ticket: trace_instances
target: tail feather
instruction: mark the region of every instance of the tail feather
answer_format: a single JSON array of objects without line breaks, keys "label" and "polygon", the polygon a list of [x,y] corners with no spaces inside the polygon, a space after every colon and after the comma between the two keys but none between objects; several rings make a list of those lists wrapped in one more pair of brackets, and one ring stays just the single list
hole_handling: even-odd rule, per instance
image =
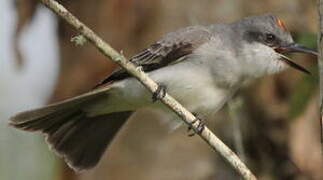
[{"label": "tail feather", "polygon": [[133,112],[123,112],[119,113],[113,113],[106,115],[88,118],[83,114],[79,114],[66,123],[63,124],[58,130],[50,132],[47,137],[47,141],[51,146],[59,155],[63,156],[69,165],[74,169],[79,171],[80,170],[88,169],[94,167],[98,162],[100,158],[111,141],[120,128],[125,122],[131,114]]},{"label": "tail feather", "polygon": [[93,101],[97,98],[104,97],[102,96],[107,96],[108,92],[111,88],[111,86],[107,86],[102,88],[94,90],[76,97],[72,98],[56,103],[54,103],[44,107],[19,113],[10,119],[10,123],[14,125],[17,124],[23,123],[29,121],[33,121],[36,119],[49,118],[50,120],[52,116],[55,117],[58,115],[63,114],[67,112],[66,110],[69,109],[75,109],[81,107],[83,103],[89,103],[89,101]]},{"label": "tail feather", "polygon": [[97,93],[90,93],[58,103],[34,110],[23,112],[11,118],[10,125],[22,130],[31,131],[40,131],[46,135],[46,139],[51,148],[66,160],[70,167],[78,171],[91,168],[97,164],[105,150],[115,135],[128,118],[132,113],[131,111],[111,113],[106,115],[102,115],[93,117],[89,117],[81,108],[83,104],[95,103],[95,99],[108,95],[105,90],[96,90]]},{"label": "tail feather", "polygon": [[[63,110],[55,112],[53,112],[43,116],[34,118],[35,119],[29,118],[31,117],[25,118],[28,120],[23,121],[23,117],[19,116],[19,121],[17,121],[14,116],[10,121],[10,125],[12,125],[17,128],[20,129],[27,131],[41,131],[45,133],[49,133],[49,131],[54,130],[60,126],[66,119],[68,119],[73,116],[75,112],[74,113],[72,109],[70,110],[66,109],[65,112]],[[57,126],[56,128],[54,127]]]}]

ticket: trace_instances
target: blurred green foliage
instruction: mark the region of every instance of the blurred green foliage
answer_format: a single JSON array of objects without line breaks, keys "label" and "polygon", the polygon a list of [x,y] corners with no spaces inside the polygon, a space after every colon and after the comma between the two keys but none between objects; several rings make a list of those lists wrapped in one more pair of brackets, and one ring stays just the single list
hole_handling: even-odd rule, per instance
[{"label": "blurred green foliage", "polygon": [[[313,63],[308,68],[310,71],[312,75],[304,75],[297,83],[290,97],[289,102],[290,105],[289,112],[290,119],[294,119],[301,114],[304,110],[309,100],[312,96],[314,91],[318,86],[318,81],[319,81],[317,64],[314,59],[316,57],[310,57],[313,58]],[[316,48],[317,44],[316,34],[312,33],[305,32],[296,34],[296,42],[307,46],[312,48]]]}]

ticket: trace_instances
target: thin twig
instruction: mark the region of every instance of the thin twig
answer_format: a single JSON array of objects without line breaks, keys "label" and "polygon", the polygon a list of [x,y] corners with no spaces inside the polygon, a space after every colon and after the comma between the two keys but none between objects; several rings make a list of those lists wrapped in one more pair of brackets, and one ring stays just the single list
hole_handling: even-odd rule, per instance
[{"label": "thin twig", "polygon": [[[156,92],[158,85],[151,79],[139,68],[127,60],[124,56],[120,54],[109,45],[105,42],[99,37],[90,29],[81,22],[68,11],[61,5],[57,2],[53,0],[41,0],[42,3],[52,10],[58,15],[65,20],[76,29],[96,47],[103,54],[118,64],[126,70],[132,75],[136,78],[148,89],[152,92]],[[199,135],[202,139],[209,144],[212,148],[220,153],[244,179],[255,180],[256,178],[251,172],[237,156],[218,138],[206,127]],[[164,104],[170,108],[183,119],[185,123],[189,125],[196,119],[194,115],[187,110],[180,104],[176,100],[166,93],[165,97],[161,99]],[[198,133],[198,124],[194,122],[193,126],[193,130]]]},{"label": "thin twig", "polygon": [[318,56],[319,62],[319,68],[320,86],[320,127],[321,145],[321,153],[323,157],[323,0],[318,1],[319,5],[318,4],[319,10],[319,36],[318,40],[319,58]]}]

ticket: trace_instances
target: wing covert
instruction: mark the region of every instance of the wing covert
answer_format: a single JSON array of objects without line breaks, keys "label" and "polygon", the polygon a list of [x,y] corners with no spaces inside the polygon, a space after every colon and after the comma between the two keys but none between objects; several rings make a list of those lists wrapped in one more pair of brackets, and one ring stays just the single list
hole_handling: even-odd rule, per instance
[{"label": "wing covert", "polygon": [[[177,63],[179,59],[184,60],[184,57],[190,54],[198,47],[209,40],[211,36],[211,34],[206,27],[200,26],[193,26],[181,29],[174,32],[169,33],[164,36],[158,41],[154,43],[130,59],[131,62],[138,66],[142,66],[143,71],[147,72],[164,67],[172,63]],[[121,80],[130,76],[123,68],[118,68],[113,72],[105,79],[99,83],[96,87],[100,86],[109,82]]]}]

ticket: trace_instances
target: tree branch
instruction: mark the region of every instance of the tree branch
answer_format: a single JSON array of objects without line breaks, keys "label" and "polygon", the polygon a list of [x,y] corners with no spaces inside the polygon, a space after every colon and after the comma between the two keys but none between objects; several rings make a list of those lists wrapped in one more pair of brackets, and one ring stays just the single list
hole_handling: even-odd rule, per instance
[{"label": "tree branch", "polygon": [[[61,5],[57,2],[53,0],[40,0],[44,4],[76,29],[87,39],[103,54],[108,57],[126,70],[132,75],[140,81],[146,88],[152,92],[156,92],[158,85],[143,72],[140,67],[137,67],[120,54],[109,45],[105,42],[99,37],[90,29],[81,22],[68,11]],[[231,165],[244,179],[255,180],[256,178],[232,150],[231,150],[218,138],[206,127],[199,135],[202,139],[209,144],[212,148],[220,153]],[[183,119],[186,124],[191,125],[195,118],[194,115],[187,110],[180,104],[176,100],[166,93],[165,97],[161,99],[164,104],[170,108]],[[198,126],[196,122],[192,125],[193,130],[198,133]]]},{"label": "tree branch", "polygon": [[321,129],[320,133],[321,139],[321,147],[322,157],[323,155],[323,0],[320,0],[318,1],[319,5],[319,32],[318,45],[319,55],[318,59],[319,69],[320,87],[320,125]]}]

